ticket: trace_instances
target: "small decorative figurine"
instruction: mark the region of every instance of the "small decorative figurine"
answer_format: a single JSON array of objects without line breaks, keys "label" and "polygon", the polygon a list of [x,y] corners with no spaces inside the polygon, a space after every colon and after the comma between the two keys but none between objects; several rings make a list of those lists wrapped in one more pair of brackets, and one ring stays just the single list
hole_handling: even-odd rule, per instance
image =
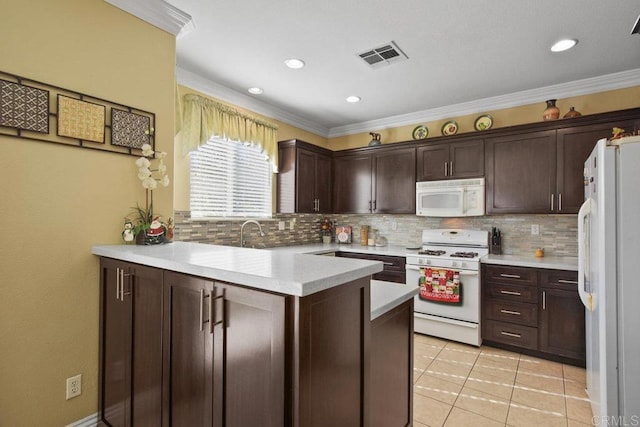
[{"label": "small decorative figurine", "polygon": [[133,230],[133,226],[132,222],[129,218],[125,218],[124,229],[122,233],[122,237],[125,242],[133,242],[135,237]]},{"label": "small decorative figurine", "polygon": [[379,133],[369,132],[369,133],[372,137],[371,141],[369,142],[368,146],[374,146],[381,145],[381,139],[380,141],[381,136]]},{"label": "small decorative figurine", "polygon": [[174,230],[175,227],[173,218],[171,217],[169,217],[166,225],[166,229],[167,233],[166,234],[166,238],[169,240],[173,240]]}]

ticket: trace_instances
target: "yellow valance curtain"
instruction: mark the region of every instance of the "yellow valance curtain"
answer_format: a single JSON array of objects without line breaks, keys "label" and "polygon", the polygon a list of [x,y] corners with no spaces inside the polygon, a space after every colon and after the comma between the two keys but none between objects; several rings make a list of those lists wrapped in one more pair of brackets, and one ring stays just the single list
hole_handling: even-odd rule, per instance
[{"label": "yellow valance curtain", "polygon": [[275,125],[243,113],[231,107],[195,94],[188,94],[183,97],[184,105],[184,110],[181,130],[182,134],[183,151],[185,155],[207,142],[211,137],[216,137],[249,143],[261,148],[262,152],[271,164],[274,172],[278,171],[277,129]]}]

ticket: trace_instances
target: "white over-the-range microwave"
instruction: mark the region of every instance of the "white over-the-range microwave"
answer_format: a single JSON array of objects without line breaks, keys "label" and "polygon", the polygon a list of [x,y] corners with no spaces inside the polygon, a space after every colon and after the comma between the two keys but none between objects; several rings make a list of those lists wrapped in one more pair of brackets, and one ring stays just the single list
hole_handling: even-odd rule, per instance
[{"label": "white over-the-range microwave", "polygon": [[481,216],[485,214],[485,178],[474,178],[470,179],[432,181],[416,182],[416,214],[419,216],[442,217],[452,217]]}]

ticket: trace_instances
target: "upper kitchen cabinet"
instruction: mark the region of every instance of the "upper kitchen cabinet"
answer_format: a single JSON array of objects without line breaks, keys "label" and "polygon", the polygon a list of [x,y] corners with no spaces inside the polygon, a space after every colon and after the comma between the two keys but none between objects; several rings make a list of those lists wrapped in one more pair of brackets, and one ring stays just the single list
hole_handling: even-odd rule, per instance
[{"label": "upper kitchen cabinet", "polygon": [[279,172],[277,176],[277,213],[331,213],[331,188],[332,168],[331,151],[295,139],[279,142]]},{"label": "upper kitchen cabinet", "polygon": [[386,147],[382,149],[368,149],[336,154],[334,158],[334,213],[415,213],[415,188],[416,154],[415,148],[400,148]]},{"label": "upper kitchen cabinet", "polygon": [[482,139],[473,139],[451,143],[424,145],[417,147],[417,181],[424,181],[463,178],[482,177],[484,174],[484,143]]},{"label": "upper kitchen cabinet", "polygon": [[621,121],[619,122],[611,122],[586,126],[579,126],[560,129],[557,132],[557,157],[558,161],[557,190],[558,203],[557,208],[557,213],[577,213],[584,200],[584,163],[599,139],[610,137],[614,126],[629,130],[634,130],[634,121]]},{"label": "upper kitchen cabinet", "polygon": [[554,205],[553,195],[556,185],[556,130],[530,132],[485,139],[486,191],[486,209],[488,214],[515,213],[548,213],[553,211]]}]

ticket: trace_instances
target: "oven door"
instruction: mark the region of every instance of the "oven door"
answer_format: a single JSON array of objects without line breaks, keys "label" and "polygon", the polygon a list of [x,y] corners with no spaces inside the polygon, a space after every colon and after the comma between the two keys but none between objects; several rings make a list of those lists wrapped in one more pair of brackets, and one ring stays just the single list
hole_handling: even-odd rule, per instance
[{"label": "oven door", "polygon": [[[458,305],[423,300],[416,294],[414,305],[414,312],[419,313],[442,317],[450,319],[475,323],[479,323],[480,311],[480,290],[479,271],[469,270],[462,270],[456,269],[460,272],[461,294],[462,304]],[[406,265],[406,283],[412,286],[419,285],[420,271],[421,267],[414,265]],[[435,266],[433,268],[439,268]]]}]

